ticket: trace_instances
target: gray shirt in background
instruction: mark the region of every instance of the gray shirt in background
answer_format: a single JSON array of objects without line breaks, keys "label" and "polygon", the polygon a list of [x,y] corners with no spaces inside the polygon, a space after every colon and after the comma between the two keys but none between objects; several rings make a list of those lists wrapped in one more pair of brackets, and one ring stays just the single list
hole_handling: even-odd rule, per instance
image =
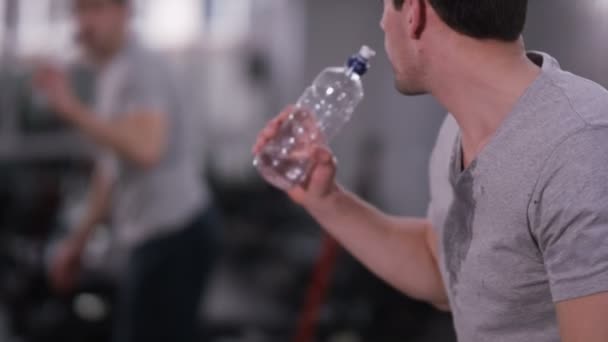
[{"label": "gray shirt in background", "polygon": [[111,201],[111,223],[115,230],[119,241],[130,245],[139,243],[151,237],[181,228],[208,204],[209,197],[207,189],[204,185],[195,156],[188,153],[186,134],[187,117],[175,83],[167,62],[159,56],[147,50],[131,39],[121,53],[100,71],[97,82],[96,113],[108,121],[135,111],[150,111],[164,113],[169,124],[168,144],[166,153],[159,165],[145,170],[127,161],[119,159],[111,150],[100,151],[99,164],[114,181],[113,195]]},{"label": "gray shirt in background", "polygon": [[459,129],[453,117],[448,116],[441,130],[431,161],[431,200],[428,215],[440,239],[440,268],[448,294],[459,342],[499,341],[510,342],[532,341],[539,342],[556,342],[560,340],[555,308],[557,302],[608,291],[608,92],[597,84],[561,70],[557,61],[545,54],[530,53],[529,58],[542,67],[542,73],[526,91],[485,148],[468,168],[463,170]]}]

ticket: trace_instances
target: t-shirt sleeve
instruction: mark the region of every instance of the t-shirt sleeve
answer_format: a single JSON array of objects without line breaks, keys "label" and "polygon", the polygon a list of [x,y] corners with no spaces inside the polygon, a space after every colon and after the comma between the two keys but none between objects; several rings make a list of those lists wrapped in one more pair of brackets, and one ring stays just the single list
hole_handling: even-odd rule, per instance
[{"label": "t-shirt sleeve", "polygon": [[140,112],[170,115],[170,99],[174,90],[170,73],[165,65],[153,58],[143,58],[139,60],[133,61],[130,69],[127,106],[127,112]]},{"label": "t-shirt sleeve", "polygon": [[608,291],[608,128],[589,128],[570,137],[561,144],[549,158],[542,172],[531,205],[531,225],[532,233],[540,249],[548,276],[552,295],[555,302],[571,299]]}]

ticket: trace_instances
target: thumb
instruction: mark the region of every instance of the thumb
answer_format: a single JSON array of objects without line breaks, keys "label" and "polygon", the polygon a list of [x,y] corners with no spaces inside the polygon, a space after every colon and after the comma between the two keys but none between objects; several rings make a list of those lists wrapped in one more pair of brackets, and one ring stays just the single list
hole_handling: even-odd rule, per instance
[{"label": "thumb", "polygon": [[331,152],[325,147],[318,146],[313,150],[312,159],[313,166],[308,183],[308,192],[314,197],[323,197],[327,195],[334,186],[337,167],[337,161]]}]

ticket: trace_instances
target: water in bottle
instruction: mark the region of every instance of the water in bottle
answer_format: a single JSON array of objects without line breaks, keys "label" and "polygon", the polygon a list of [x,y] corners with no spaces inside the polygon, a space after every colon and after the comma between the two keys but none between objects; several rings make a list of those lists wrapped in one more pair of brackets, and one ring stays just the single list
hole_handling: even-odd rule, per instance
[{"label": "water in bottle", "polygon": [[254,165],[266,181],[281,189],[287,190],[306,181],[312,166],[310,160],[310,155],[314,147],[320,145],[327,145],[330,141],[350,119],[356,107],[364,97],[361,78],[369,68],[369,60],[376,55],[374,51],[364,45],[358,53],[349,58],[347,64],[342,67],[333,67],[325,69],[306,90],[297,103],[293,111],[282,124],[274,138],[269,141],[255,158]]}]

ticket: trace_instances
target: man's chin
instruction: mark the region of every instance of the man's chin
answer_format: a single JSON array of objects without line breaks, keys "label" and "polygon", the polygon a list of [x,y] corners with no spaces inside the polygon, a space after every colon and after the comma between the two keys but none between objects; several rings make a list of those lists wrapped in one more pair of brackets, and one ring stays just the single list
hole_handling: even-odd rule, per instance
[{"label": "man's chin", "polygon": [[415,87],[409,84],[404,84],[406,83],[401,81],[397,80],[395,82],[395,87],[398,92],[403,95],[408,96],[417,96],[424,95],[428,94],[428,91],[427,91],[421,87]]},{"label": "man's chin", "polygon": [[95,54],[96,50],[96,45],[89,41],[80,40],[79,43],[80,48],[88,54]]},{"label": "man's chin", "polygon": [[92,60],[97,60],[106,58],[108,54],[108,52],[102,47],[96,44],[83,44],[82,47],[88,57],[94,59]]}]

